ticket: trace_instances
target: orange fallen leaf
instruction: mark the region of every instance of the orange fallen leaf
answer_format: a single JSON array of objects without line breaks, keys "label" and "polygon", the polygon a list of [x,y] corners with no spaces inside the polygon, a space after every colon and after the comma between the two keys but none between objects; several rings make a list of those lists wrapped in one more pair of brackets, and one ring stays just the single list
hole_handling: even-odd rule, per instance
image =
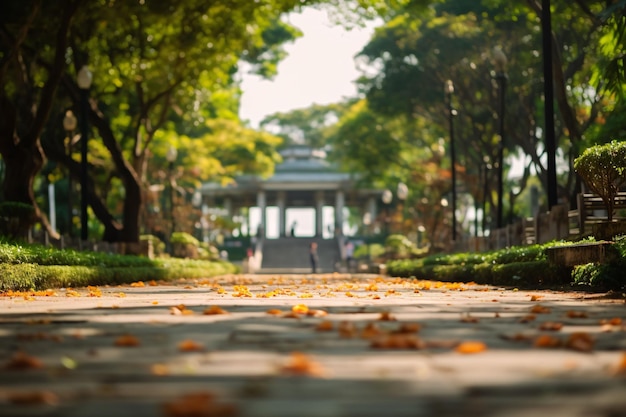
[{"label": "orange fallen leaf", "polygon": [[530,301],[537,301],[544,297],[543,296],[537,295],[533,295],[530,297]]},{"label": "orange fallen leaf", "polygon": [[284,312],[282,310],[276,309],[270,309],[266,311],[266,314],[278,316],[278,315],[282,315]]},{"label": "orange fallen leaf", "polygon": [[300,319],[301,317],[301,315],[297,313],[292,311],[293,312],[288,312],[283,315],[282,317],[285,318],[296,319]]},{"label": "orange fallen leaf", "polygon": [[616,375],[621,375],[626,374],[626,352],[623,352],[619,361],[614,371]]},{"label": "orange fallen leaf", "polygon": [[394,332],[394,333],[399,334],[403,334],[418,333],[421,329],[421,325],[416,323],[402,323]]},{"label": "orange fallen leaf", "polygon": [[542,335],[538,337],[537,337],[534,342],[534,347],[545,348],[555,348],[559,347],[563,344],[562,343],[560,339],[556,337],[548,335]]},{"label": "orange fallen leaf", "polygon": [[356,327],[353,322],[346,321],[342,321],[339,325],[338,329],[339,331],[340,336],[344,338],[351,338],[356,336],[357,332],[357,331]]},{"label": "orange fallen leaf", "polygon": [[382,331],[377,324],[373,323],[368,323],[363,329],[361,332],[361,338],[365,339],[369,339],[380,336],[380,335],[384,333]]},{"label": "orange fallen leaf", "polygon": [[371,347],[377,349],[400,349],[404,350],[408,349],[415,350],[426,348],[426,344],[416,336],[409,334],[391,334],[376,339],[371,343]]},{"label": "orange fallen leaf", "polygon": [[186,394],[179,398],[163,405],[164,414],[168,417],[228,417],[238,415],[238,410],[234,405],[217,403],[213,394],[208,392],[199,392],[195,393]]},{"label": "orange fallen leaf", "polygon": [[227,314],[229,313],[225,310],[218,306],[211,306],[203,311],[203,314],[206,315],[218,315]]},{"label": "orange fallen leaf", "polygon": [[18,405],[54,405],[58,404],[58,399],[57,395],[51,392],[47,391],[35,391],[31,392],[13,393],[7,396],[10,403]]},{"label": "orange fallen leaf", "polygon": [[305,354],[298,352],[292,352],[290,357],[280,370],[282,374],[290,375],[319,377],[324,376],[324,372],[321,366]]},{"label": "orange fallen leaf", "polygon": [[395,321],[396,319],[389,311],[385,311],[381,313],[378,319],[380,321]]},{"label": "orange fallen leaf", "polygon": [[322,317],[327,316],[328,313],[324,310],[318,309],[310,309],[306,314],[307,316],[314,317]]},{"label": "orange fallen leaf", "polygon": [[594,347],[594,340],[588,333],[580,332],[572,333],[565,342],[565,346],[571,349],[583,352],[591,352]]},{"label": "orange fallen leaf", "polygon": [[118,337],[115,341],[114,345],[116,346],[123,347],[135,347],[140,345],[140,342],[138,338],[132,335],[126,334],[128,335],[123,335]]},{"label": "orange fallen leaf", "polygon": [[547,322],[542,323],[539,327],[540,330],[547,331],[558,331],[562,329],[563,325],[562,323],[556,322],[547,321]]},{"label": "orange fallen leaf", "polygon": [[129,285],[132,287],[144,287],[145,285],[143,281],[136,281],[138,282],[134,282]]},{"label": "orange fallen leaf", "polygon": [[535,320],[536,318],[537,317],[533,314],[528,314],[530,315],[526,315],[520,318],[519,322],[522,323],[528,323]]},{"label": "orange fallen leaf", "polygon": [[170,314],[175,315],[193,315],[194,311],[187,308],[185,305],[181,304],[181,305],[171,307],[170,310]]},{"label": "orange fallen leaf", "polygon": [[179,351],[184,352],[196,352],[205,350],[204,346],[190,339],[186,339],[179,343],[178,347]]},{"label": "orange fallen leaf", "polygon": [[43,367],[43,363],[37,358],[29,355],[21,351],[17,351],[13,356],[7,364],[5,368],[11,370],[37,369]]},{"label": "orange fallen leaf", "polygon": [[540,305],[536,305],[532,307],[530,311],[535,314],[548,314],[551,312],[550,308]]},{"label": "orange fallen leaf", "polygon": [[476,341],[466,341],[460,343],[455,349],[456,353],[467,354],[473,354],[480,353],[487,350],[487,346],[484,342]]},{"label": "orange fallen leaf", "polygon": [[306,314],[309,310],[308,306],[307,306],[304,304],[297,304],[292,307],[292,312],[299,314]]},{"label": "orange fallen leaf", "polygon": [[331,331],[334,329],[334,325],[333,322],[326,320],[325,320],[321,322],[315,327],[316,332],[317,331]]},{"label": "orange fallen leaf", "polygon": [[567,317],[570,318],[588,318],[588,316],[586,312],[584,311],[577,311],[571,310],[567,312]]},{"label": "orange fallen leaf", "polygon": [[618,317],[616,317],[614,318],[608,319],[604,319],[600,321],[601,326],[602,325],[605,325],[618,326],[622,324],[622,319]]}]

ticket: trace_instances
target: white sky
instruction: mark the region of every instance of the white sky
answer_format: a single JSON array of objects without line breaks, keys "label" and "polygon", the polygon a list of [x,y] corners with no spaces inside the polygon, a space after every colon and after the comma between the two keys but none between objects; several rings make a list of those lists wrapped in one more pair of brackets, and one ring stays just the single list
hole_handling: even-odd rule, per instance
[{"label": "white sky", "polygon": [[242,74],[242,95],[240,111],[241,120],[249,120],[251,127],[256,127],[265,116],[273,113],[308,107],[313,104],[327,104],[339,101],[344,97],[355,97],[357,92],[354,82],[359,76],[354,57],[370,39],[374,26],[370,25],[366,28],[356,28],[350,31],[331,24],[325,12],[307,8],[303,13],[290,15],[288,21],[303,32],[303,36],[285,47],[289,55],[278,65],[278,74],[273,81],[263,80],[259,77],[248,74]]}]

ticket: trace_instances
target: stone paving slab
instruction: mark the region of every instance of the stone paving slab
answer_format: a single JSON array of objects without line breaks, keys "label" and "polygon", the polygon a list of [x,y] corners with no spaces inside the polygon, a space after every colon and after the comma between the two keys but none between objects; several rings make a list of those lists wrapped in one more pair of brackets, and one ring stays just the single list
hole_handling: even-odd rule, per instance
[{"label": "stone paving slab", "polygon": [[[0,300],[0,416],[240,416],[297,417],[358,416],[539,416],[626,416],[626,305],[623,298],[578,292],[532,291],[387,278],[373,275],[321,275],[295,276],[244,275],[172,283],[139,283],[127,286],[54,290],[54,294],[5,294]],[[561,344],[551,348],[534,346],[540,341]],[[309,309],[309,314],[293,314],[293,310]],[[320,325],[333,326],[328,331],[318,331]],[[462,346],[476,353],[459,353]],[[204,314],[220,309],[226,314]]]}]

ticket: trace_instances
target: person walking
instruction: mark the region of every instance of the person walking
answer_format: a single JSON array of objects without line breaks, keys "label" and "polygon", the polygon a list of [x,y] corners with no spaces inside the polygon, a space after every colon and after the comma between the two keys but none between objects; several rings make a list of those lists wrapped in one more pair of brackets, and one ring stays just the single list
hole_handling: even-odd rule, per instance
[{"label": "person walking", "polygon": [[312,271],[312,273],[316,273],[317,271],[317,267],[319,259],[318,256],[317,248],[318,246],[316,242],[311,242],[309,252]]}]

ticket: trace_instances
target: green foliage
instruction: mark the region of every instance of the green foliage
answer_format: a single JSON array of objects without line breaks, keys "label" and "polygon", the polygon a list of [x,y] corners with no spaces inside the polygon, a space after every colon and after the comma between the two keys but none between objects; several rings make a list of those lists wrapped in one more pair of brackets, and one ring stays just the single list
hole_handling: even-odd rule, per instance
[{"label": "green foliage", "polygon": [[622,141],[613,141],[606,144],[593,146],[588,148],[578,157],[574,160],[574,168],[591,191],[599,195],[602,199],[607,209],[609,221],[612,220],[614,203],[614,199],[619,190],[626,182],[626,142]]},{"label": "green foliage", "polygon": [[159,256],[165,253],[166,246],[164,242],[156,236],[152,235],[141,235],[140,237],[140,241],[151,241],[154,253],[155,256]]},{"label": "green foliage", "polygon": [[385,241],[385,247],[387,254],[393,257],[408,257],[412,252],[414,248],[413,244],[406,236],[399,234],[391,234]]},{"label": "green foliage", "polygon": [[199,241],[194,237],[188,233],[182,232],[174,232],[171,236],[171,243],[188,244],[196,246],[196,247],[199,246]]},{"label": "green foliage", "polygon": [[378,243],[372,243],[368,244],[360,245],[354,250],[354,258],[367,258],[376,259],[382,257],[385,253],[385,247]]},{"label": "green foliage", "polygon": [[[617,288],[626,284],[626,280],[619,273],[626,265],[616,264],[611,265],[578,267],[572,272],[570,268],[559,267],[548,262],[545,250],[556,245],[562,245],[566,242],[553,242],[548,244],[509,248],[482,254],[470,253],[462,253],[433,255],[423,259],[407,259],[390,261],[387,265],[387,271],[391,276],[412,277],[431,280],[475,282],[482,284],[530,288],[551,287],[569,284],[573,281],[590,285],[597,289],[610,287]],[[626,254],[626,239],[622,242],[617,244],[622,255]],[[619,263],[624,263],[625,256]]]},{"label": "green foliage", "polygon": [[67,250],[58,250],[35,245],[24,245],[0,244],[0,291],[40,289],[67,287],[78,287],[90,285],[107,285],[126,284],[138,281],[159,280],[196,279],[237,272],[237,268],[230,263],[218,261],[207,261],[167,258],[152,260],[143,257],[114,255],[89,252],[78,252]]}]

